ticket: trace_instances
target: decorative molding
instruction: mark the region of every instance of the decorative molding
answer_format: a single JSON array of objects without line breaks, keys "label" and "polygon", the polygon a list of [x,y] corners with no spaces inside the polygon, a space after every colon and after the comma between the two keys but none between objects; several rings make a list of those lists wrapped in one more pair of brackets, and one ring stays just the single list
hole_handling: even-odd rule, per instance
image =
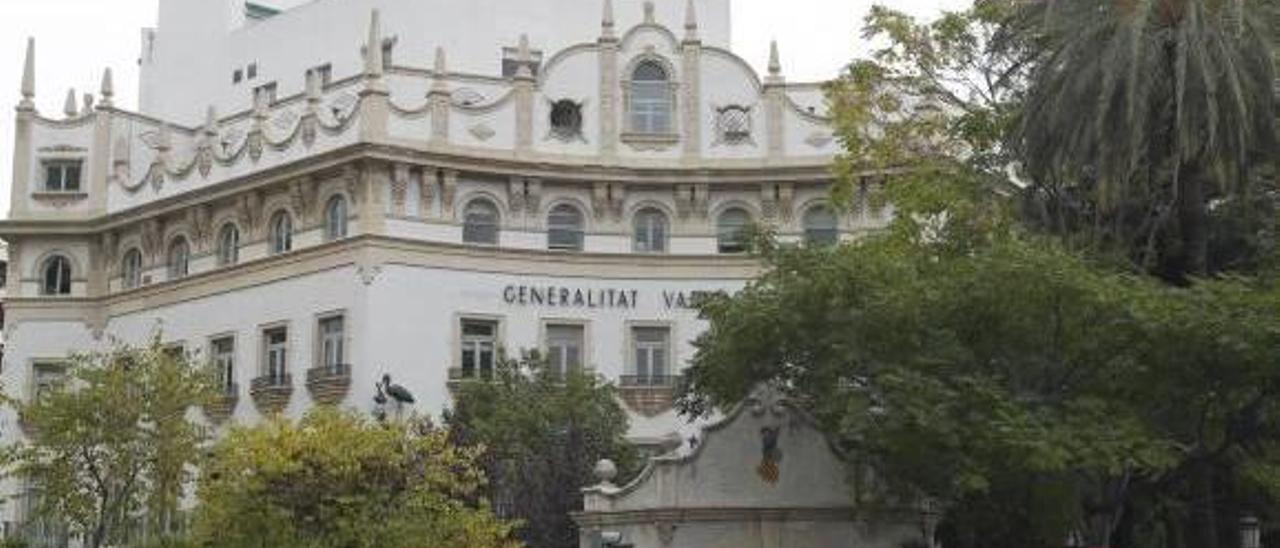
[{"label": "decorative molding", "polygon": [[621,141],[626,144],[632,149],[636,151],[646,151],[659,152],[668,150],[680,143],[680,136],[674,133],[662,134],[650,134],[625,132],[620,137]]},{"label": "decorative molding", "polygon": [[383,270],[382,266],[378,265],[362,265],[357,267],[356,272],[357,278],[361,284],[367,287],[373,285],[377,280]]},{"label": "decorative molding", "polygon": [[455,201],[458,188],[458,177],[459,173],[455,170],[451,170],[445,169],[441,175],[441,198],[443,214],[445,218],[450,219],[454,218],[456,207]]},{"label": "decorative molding", "polygon": [[696,216],[704,220],[709,216],[710,202],[710,187],[707,183],[700,184],[683,184],[675,186],[675,198],[677,213],[683,220]]},{"label": "decorative molding", "polygon": [[824,148],[834,141],[834,136],[829,132],[819,131],[815,131],[806,138],[804,142],[810,146],[819,149]]},{"label": "decorative molding", "polygon": [[621,219],[625,202],[626,188],[624,184],[601,182],[594,185],[592,191],[592,206],[594,215],[598,220],[610,215],[616,220]]},{"label": "decorative molding", "polygon": [[763,216],[767,219],[777,219],[787,222],[792,221],[794,209],[794,183],[765,183],[760,186],[761,196],[761,208]]},{"label": "decorative molding", "polygon": [[35,192],[30,195],[32,200],[58,209],[62,209],[85,201],[90,196],[85,192]]},{"label": "decorative molding", "polygon": [[486,142],[495,136],[496,132],[488,125],[482,122],[483,123],[476,124],[470,127],[468,131],[473,136],[479,141]]},{"label": "decorative molding", "polygon": [[401,216],[405,214],[408,188],[411,177],[410,167],[408,164],[398,163],[393,166],[390,189],[391,191],[391,203],[393,213]]}]

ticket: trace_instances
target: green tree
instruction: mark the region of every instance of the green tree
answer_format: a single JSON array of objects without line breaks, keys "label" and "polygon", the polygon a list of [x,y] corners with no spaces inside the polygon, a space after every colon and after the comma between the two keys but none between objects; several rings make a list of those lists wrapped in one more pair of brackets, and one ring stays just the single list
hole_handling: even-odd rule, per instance
[{"label": "green tree", "polygon": [[[683,407],[692,413],[735,402],[757,382],[781,381],[853,455],[876,471],[883,500],[935,500],[946,513],[946,547],[1057,547],[1070,533],[1084,535],[1089,545],[1222,547],[1235,539],[1235,527],[1214,526],[1275,507],[1275,443],[1280,440],[1280,411],[1273,395],[1280,382],[1274,355],[1280,344],[1280,292],[1251,280],[1204,281],[1181,289],[1090,261],[1058,244],[1015,230],[960,249],[939,239],[884,234],[833,250],[767,247],[767,271],[737,296],[712,299],[703,308],[712,326],[698,341]],[[902,222],[893,231],[916,231],[914,223]]]},{"label": "green tree", "polygon": [[116,346],[111,351],[71,355],[66,379],[29,401],[9,400],[32,436],[26,444],[10,448],[6,454],[6,474],[38,488],[37,518],[68,524],[91,547],[127,542],[141,519],[149,531],[163,533],[175,530],[180,501],[206,432],[193,418],[193,411],[210,393],[210,383],[202,368],[192,367],[187,358],[164,347],[158,334],[147,347]]},{"label": "green tree", "polygon": [[485,479],[475,463],[476,451],[451,445],[445,432],[420,419],[378,423],[357,414],[319,407],[296,424],[280,417],[253,427],[235,427],[219,441],[201,470],[198,493],[202,504],[197,508],[193,528],[194,538],[201,546],[324,547],[344,548],[392,546],[446,548],[514,547],[509,537],[511,525],[493,517],[486,505],[473,502]]},{"label": "green tree", "polygon": [[581,488],[594,482],[592,471],[597,461],[606,458],[616,461],[624,477],[639,463],[635,449],[624,437],[628,430],[628,419],[612,387],[587,372],[571,371],[562,376],[551,372],[535,354],[519,360],[504,359],[499,362],[492,382],[464,383],[456,393],[455,408],[445,416],[453,437],[460,444],[484,448],[483,469],[490,480],[488,494],[494,501],[502,501],[512,516],[525,522],[518,535],[533,548],[566,548],[577,546],[577,531],[568,514],[582,509]]},{"label": "green tree", "polygon": [[[1016,46],[1031,42],[1036,56],[1020,123],[1010,138],[1044,208],[1044,225],[1060,234],[1089,235],[1094,244],[1125,253],[1145,270],[1177,283],[1240,263],[1236,252],[1214,258],[1210,245],[1222,221],[1239,224],[1242,216],[1250,222],[1234,235],[1271,227],[1273,206],[1264,194],[1274,188],[1270,177],[1260,177],[1259,167],[1273,162],[1275,145],[1274,76],[1268,13],[1275,3],[1240,0],[1037,0],[1024,3],[1003,30]],[[1215,219],[1214,210],[1227,213]],[[1232,236],[1219,235],[1222,244]]]}]

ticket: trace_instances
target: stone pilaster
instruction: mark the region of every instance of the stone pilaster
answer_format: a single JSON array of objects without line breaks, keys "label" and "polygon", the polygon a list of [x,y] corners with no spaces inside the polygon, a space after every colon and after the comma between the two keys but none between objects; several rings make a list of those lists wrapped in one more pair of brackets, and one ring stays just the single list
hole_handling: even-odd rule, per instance
[{"label": "stone pilaster", "polygon": [[619,42],[612,29],[611,9],[609,11],[605,31],[600,38],[598,43],[599,69],[600,78],[598,95],[599,99],[600,155],[607,159],[616,157],[619,143],[619,119],[618,115],[619,93]]},{"label": "stone pilaster", "polygon": [[451,92],[446,82],[447,74],[446,54],[443,48],[437,48],[435,55],[433,81],[432,87],[428,94],[428,99],[430,104],[432,129],[430,140],[434,143],[444,143],[448,141],[450,128],[450,120],[452,97]]},{"label": "stone pilaster", "polygon": [[371,14],[368,40],[365,47],[365,63],[364,86],[360,93],[360,140],[370,142],[382,140],[387,134],[387,123],[389,115],[389,94],[384,79],[382,48],[382,37],[379,11],[375,9]]},{"label": "stone pilaster", "polygon": [[516,155],[532,153],[533,145],[533,121],[536,78],[530,68],[532,61],[532,56],[527,36],[521,35],[518,51],[519,67],[514,78],[516,109]]},{"label": "stone pilaster", "polygon": [[683,80],[681,104],[681,125],[683,129],[683,158],[686,162],[695,161],[700,156],[702,144],[701,97],[700,87],[701,79],[701,55],[702,43],[698,33],[698,26],[694,1],[688,0],[685,26],[686,34],[681,44]]},{"label": "stone pilaster", "polygon": [[785,96],[785,80],[782,76],[780,59],[777,42],[772,42],[769,66],[769,76],[765,78],[764,95],[767,136],[766,134],[768,157],[772,159],[781,159],[785,154],[785,120],[784,116]]}]

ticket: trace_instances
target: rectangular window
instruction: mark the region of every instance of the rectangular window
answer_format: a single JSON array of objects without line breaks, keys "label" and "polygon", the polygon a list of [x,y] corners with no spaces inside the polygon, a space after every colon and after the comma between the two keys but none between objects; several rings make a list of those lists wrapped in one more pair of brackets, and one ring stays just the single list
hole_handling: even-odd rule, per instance
[{"label": "rectangular window", "polygon": [[280,327],[268,329],[263,332],[264,344],[264,375],[270,380],[270,384],[274,386],[288,385],[287,378],[288,371],[287,356],[288,328]]},{"label": "rectangular window", "polygon": [[670,352],[670,330],[666,327],[634,327],[632,333],[633,359],[633,375],[630,384],[645,386],[666,386],[670,380],[669,356]]},{"label": "rectangular window", "polygon": [[235,343],[233,337],[228,336],[212,340],[210,346],[210,354],[213,366],[215,370],[217,386],[224,394],[232,395],[236,393],[235,383],[234,364]]},{"label": "rectangular window", "polygon": [[324,368],[329,374],[338,375],[347,373],[347,366],[345,362],[345,334],[344,317],[339,315],[321,319],[319,323],[320,345],[320,354],[321,362],[319,366]]},{"label": "rectangular window", "polygon": [[491,320],[463,320],[461,327],[462,338],[461,343],[461,372],[462,378],[471,379],[477,378],[492,379],[494,370],[498,323]]},{"label": "rectangular window", "polygon": [[258,73],[258,68],[256,63],[250,63],[247,68],[247,79],[251,80],[256,78]]},{"label": "rectangular window", "polygon": [[44,192],[64,192],[71,193],[80,192],[81,186],[82,160],[58,160],[44,162],[45,174]]},{"label": "rectangular window", "polygon": [[232,78],[233,84],[239,84],[243,79],[243,69],[234,69]]},{"label": "rectangular window", "polygon": [[585,328],[581,325],[561,324],[563,325],[548,325],[546,329],[546,347],[548,367],[555,376],[562,376],[569,372],[576,372],[582,370],[583,357],[585,345]]},{"label": "rectangular window", "polygon": [[33,381],[31,403],[38,402],[52,393],[65,378],[66,374],[66,364],[61,362],[38,362],[33,365]]}]

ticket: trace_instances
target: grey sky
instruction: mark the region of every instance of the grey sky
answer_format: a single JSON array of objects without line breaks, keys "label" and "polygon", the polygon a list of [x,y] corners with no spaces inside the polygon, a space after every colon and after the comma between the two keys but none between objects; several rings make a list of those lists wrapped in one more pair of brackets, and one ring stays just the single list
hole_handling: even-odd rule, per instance
[{"label": "grey sky", "polygon": [[[155,25],[158,0],[0,0],[0,182],[0,215],[7,215],[12,162],[13,106],[17,105],[26,37],[35,36],[37,43],[37,107],[48,116],[60,116],[68,88],[75,87],[78,94],[96,91],[103,68],[110,65],[115,75],[117,105],[123,108],[136,108],[137,61],[141,28]],[[793,81],[823,80],[834,76],[844,64],[865,50],[858,36],[861,20],[874,0],[734,0],[734,50],[760,69],[767,60],[769,40],[779,40],[786,76]],[[878,0],[924,17],[967,4],[966,0]]]}]

